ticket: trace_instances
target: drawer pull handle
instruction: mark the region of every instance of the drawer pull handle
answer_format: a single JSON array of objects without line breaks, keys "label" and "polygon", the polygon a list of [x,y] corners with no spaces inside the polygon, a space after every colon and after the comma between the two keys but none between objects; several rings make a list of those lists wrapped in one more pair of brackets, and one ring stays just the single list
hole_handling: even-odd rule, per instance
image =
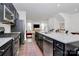
[{"label": "drawer pull handle", "polygon": [[1,53],[2,51],[2,53],[6,51],[10,46],[9,44],[5,49],[0,50]]}]

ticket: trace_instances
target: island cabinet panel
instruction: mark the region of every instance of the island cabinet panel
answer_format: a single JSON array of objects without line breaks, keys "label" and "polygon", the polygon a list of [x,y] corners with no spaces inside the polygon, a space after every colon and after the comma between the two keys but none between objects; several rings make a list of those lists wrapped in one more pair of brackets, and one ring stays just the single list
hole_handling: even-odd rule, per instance
[{"label": "island cabinet panel", "polygon": [[65,50],[64,55],[67,56],[78,56],[79,54],[78,55],[76,50],[79,48],[70,44],[66,44],[65,46]]},{"label": "island cabinet panel", "polygon": [[64,55],[65,49],[65,44],[62,43],[58,41],[54,40],[53,41],[53,55],[56,56],[64,56],[65,54]]},{"label": "island cabinet panel", "polygon": [[35,39],[38,46],[43,53],[43,38],[41,34],[40,36],[40,34],[36,32],[35,35]]},{"label": "island cabinet panel", "polygon": [[39,41],[38,39],[39,43],[39,46],[43,53],[43,39],[42,35],[39,35]]},{"label": "island cabinet panel", "polygon": [[52,43],[51,43],[48,41],[46,41],[50,39],[46,37],[44,37],[43,40],[43,52],[44,56],[53,56],[53,45],[53,41],[51,41]]},{"label": "island cabinet panel", "polygon": [[43,53],[43,38],[41,34],[37,33],[35,33],[35,39],[38,46]]},{"label": "island cabinet panel", "polygon": [[53,55],[56,56],[77,56],[77,50],[78,48],[70,44],[66,44],[55,40],[53,40]]}]

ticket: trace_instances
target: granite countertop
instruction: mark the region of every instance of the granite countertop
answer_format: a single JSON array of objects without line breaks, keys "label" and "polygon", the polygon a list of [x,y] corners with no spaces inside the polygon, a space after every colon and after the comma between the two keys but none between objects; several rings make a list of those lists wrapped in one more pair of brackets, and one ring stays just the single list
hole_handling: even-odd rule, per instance
[{"label": "granite countertop", "polygon": [[19,36],[18,35],[21,33],[19,32],[13,32],[9,33],[5,33],[5,34],[10,35],[12,35],[10,36],[15,38]]},{"label": "granite countertop", "polygon": [[75,35],[62,33],[52,33],[54,32],[50,33],[47,33],[47,34],[40,32],[39,33],[41,34],[51,38],[52,39],[56,40],[63,43],[68,44],[75,42],[79,42],[79,35]]},{"label": "granite countertop", "polygon": [[20,34],[22,32],[10,32],[13,33]]},{"label": "granite countertop", "polygon": [[12,37],[9,37],[5,38],[0,38],[0,47],[4,45],[6,43],[12,39],[14,39]]},{"label": "granite countertop", "polygon": [[11,37],[15,38],[19,36],[18,35],[21,33],[19,32],[13,32],[9,33],[5,33],[1,35],[0,34],[0,38],[3,37],[3,38],[7,37]]}]

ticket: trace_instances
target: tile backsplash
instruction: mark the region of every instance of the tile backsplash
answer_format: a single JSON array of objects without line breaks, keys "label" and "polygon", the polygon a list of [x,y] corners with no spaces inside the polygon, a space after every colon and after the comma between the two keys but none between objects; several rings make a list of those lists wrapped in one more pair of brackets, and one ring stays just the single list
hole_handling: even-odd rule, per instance
[{"label": "tile backsplash", "polygon": [[5,31],[4,32],[6,33],[10,33],[11,31],[11,25],[7,24],[4,24],[0,23],[0,27],[4,27]]}]

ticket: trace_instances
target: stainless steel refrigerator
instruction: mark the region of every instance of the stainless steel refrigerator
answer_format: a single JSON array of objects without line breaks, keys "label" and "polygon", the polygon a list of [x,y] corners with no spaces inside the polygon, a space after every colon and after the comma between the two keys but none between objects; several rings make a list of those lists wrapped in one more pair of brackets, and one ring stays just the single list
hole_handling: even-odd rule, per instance
[{"label": "stainless steel refrigerator", "polygon": [[16,26],[12,27],[12,32],[21,32],[20,37],[20,44],[24,44],[24,38],[25,28],[25,24],[24,20],[17,20],[15,21],[15,25]]}]

